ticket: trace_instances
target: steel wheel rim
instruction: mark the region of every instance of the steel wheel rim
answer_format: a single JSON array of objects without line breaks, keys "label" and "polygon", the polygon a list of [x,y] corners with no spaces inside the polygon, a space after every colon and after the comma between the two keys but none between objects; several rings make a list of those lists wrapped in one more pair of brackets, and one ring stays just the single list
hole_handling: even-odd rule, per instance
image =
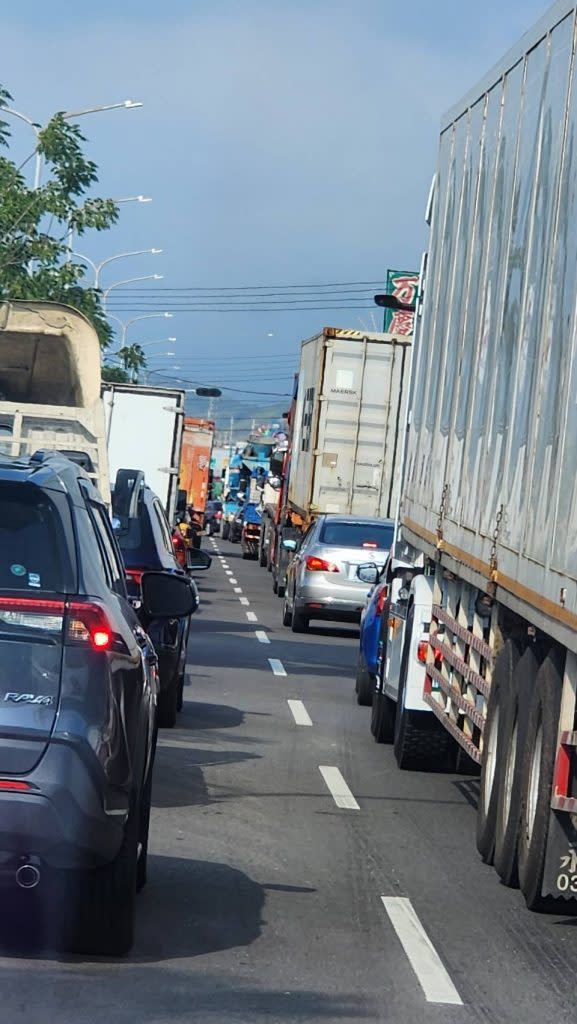
[{"label": "steel wheel rim", "polygon": [[527,798],[527,838],[531,843],[536,818],[541,770],[541,762],[543,742],[543,733],[542,724],[540,723],[536,736],[531,761]]},{"label": "steel wheel rim", "polygon": [[500,713],[499,705],[497,705],[491,723],[491,725],[487,739],[487,747],[485,761],[484,790],[484,796],[485,808],[489,805],[493,789],[496,776],[497,754],[497,747]]}]

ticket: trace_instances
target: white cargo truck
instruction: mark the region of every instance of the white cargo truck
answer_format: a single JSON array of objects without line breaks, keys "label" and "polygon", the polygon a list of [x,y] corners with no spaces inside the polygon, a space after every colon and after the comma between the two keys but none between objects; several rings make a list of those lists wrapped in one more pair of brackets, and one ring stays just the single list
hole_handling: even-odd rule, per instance
[{"label": "white cargo truck", "polygon": [[143,471],[146,483],[159,497],[171,526],[175,520],[178,492],[185,400],[185,391],[177,389],[126,384],[105,383],[102,389],[106,422],[106,433],[111,479],[115,480],[118,469],[137,469]]},{"label": "white cargo truck", "polygon": [[19,300],[0,303],[0,451],[13,456],[30,455],[39,450],[58,450],[79,462],[91,476],[106,502],[111,502],[103,407],[100,395],[100,345],[96,331],[82,313],[68,306],[49,302]]},{"label": "white cargo truck", "polygon": [[[503,60],[443,120],[431,213],[429,253],[419,312],[400,523],[405,553],[397,573],[380,688],[373,710],[373,730],[381,740],[394,740],[398,763],[423,769],[446,765],[450,745],[482,767],[476,829],[478,849],[507,885],[519,885],[530,909],[574,910],[577,888],[577,158],[576,3],[558,2]],[[417,695],[407,681],[419,677],[423,687]],[[410,566],[417,556],[425,567],[420,576]]]},{"label": "white cargo truck", "polygon": [[288,511],[305,526],[319,514],[328,512],[373,517],[390,518],[396,514],[403,431],[406,414],[411,338],[377,333],[326,327],[323,332],[302,344],[294,422],[288,494]]}]

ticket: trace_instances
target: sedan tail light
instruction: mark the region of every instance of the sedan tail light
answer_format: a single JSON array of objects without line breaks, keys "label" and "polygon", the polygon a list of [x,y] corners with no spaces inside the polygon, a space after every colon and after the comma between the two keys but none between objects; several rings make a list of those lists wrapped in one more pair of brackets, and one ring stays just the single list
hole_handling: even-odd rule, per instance
[{"label": "sedan tail light", "polygon": [[321,571],[333,573],[337,573],[341,571],[336,564],[314,556],[307,556],[305,564],[307,570],[312,572],[317,571]]}]

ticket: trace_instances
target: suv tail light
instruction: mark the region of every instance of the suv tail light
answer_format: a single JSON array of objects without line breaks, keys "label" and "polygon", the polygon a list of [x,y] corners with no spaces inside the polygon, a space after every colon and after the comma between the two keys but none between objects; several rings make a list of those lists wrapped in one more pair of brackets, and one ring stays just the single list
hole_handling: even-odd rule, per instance
[{"label": "suv tail light", "polygon": [[376,608],[376,612],[378,615],[382,614],[388,595],[388,587],[384,586],[381,590],[377,599]]},{"label": "suv tail light", "polygon": [[68,613],[66,631],[66,643],[73,645],[84,645],[89,644],[96,650],[106,650],[110,648],[114,640],[114,635],[104,611],[99,605],[91,602],[71,602],[68,606]]},{"label": "suv tail light", "polygon": [[308,556],[306,559],[305,566],[308,571],[321,571],[335,573],[341,572],[339,568],[336,564],[314,556]]},{"label": "suv tail light", "polygon": [[174,533],[172,537],[172,542],[175,556],[182,569],[186,566],[187,559],[186,548],[182,535],[178,533]]}]

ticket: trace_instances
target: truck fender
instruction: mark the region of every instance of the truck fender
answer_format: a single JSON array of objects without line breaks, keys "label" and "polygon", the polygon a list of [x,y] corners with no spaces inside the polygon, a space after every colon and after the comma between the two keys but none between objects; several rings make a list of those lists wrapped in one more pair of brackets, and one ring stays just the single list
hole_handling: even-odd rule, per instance
[{"label": "truck fender", "polygon": [[413,623],[408,662],[405,695],[405,705],[408,709],[431,712],[429,706],[424,702],[423,697],[425,678],[425,666],[418,656],[419,642],[428,640],[432,614],[434,578],[421,575],[414,577],[411,586],[409,605],[413,607]]}]

